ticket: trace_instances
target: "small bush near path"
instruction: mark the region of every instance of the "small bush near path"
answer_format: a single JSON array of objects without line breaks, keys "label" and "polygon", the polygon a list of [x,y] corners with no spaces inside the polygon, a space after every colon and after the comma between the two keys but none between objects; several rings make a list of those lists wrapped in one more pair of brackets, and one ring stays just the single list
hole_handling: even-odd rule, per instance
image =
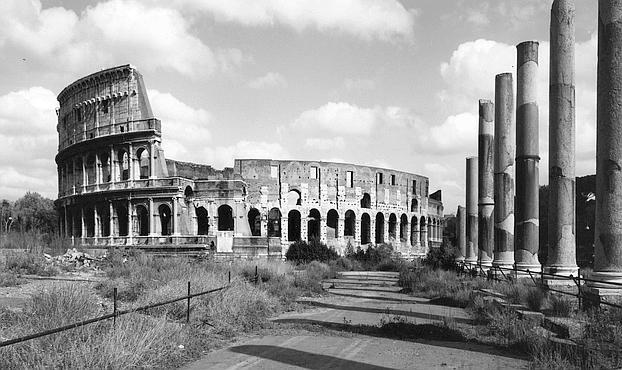
[{"label": "small bush near path", "polygon": [[338,254],[335,250],[330,248],[325,244],[316,239],[313,239],[307,243],[307,242],[299,240],[291,244],[288,249],[285,256],[287,260],[291,261],[297,264],[303,263],[307,263],[314,261],[327,262],[331,260],[335,260],[339,258]]}]

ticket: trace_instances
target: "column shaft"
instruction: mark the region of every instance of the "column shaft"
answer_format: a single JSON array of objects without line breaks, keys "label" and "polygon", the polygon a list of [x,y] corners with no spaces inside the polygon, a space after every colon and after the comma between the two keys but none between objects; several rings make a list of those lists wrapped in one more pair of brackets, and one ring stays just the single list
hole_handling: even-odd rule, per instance
[{"label": "column shaft", "polygon": [[549,101],[549,193],[548,226],[548,254],[546,268],[546,272],[568,275],[577,275],[578,269],[576,264],[575,213],[576,204],[575,191],[575,92],[574,59],[575,38],[574,25],[575,11],[574,0],[555,0],[552,5],[550,31],[550,78]]},{"label": "column shaft", "polygon": [[494,193],[495,209],[494,213],[495,223],[494,237],[495,241],[493,266],[511,268],[514,263],[514,157],[515,153],[514,146],[515,139],[513,79],[511,72],[496,75],[495,82],[495,169]]},{"label": "column shaft", "polygon": [[[622,0],[600,0],[599,5],[598,38],[597,108],[596,205],[595,225],[594,270],[591,279],[622,283],[622,127],[619,122],[622,115],[622,52]],[[602,293],[607,286],[591,282],[592,287],[599,288]]]},{"label": "column shaft", "polygon": [[540,271],[540,264],[538,259],[539,241],[539,159],[538,137],[539,117],[537,100],[538,43],[534,41],[527,41],[517,45],[517,101],[516,124],[516,149],[517,153],[516,162],[515,231],[515,263],[517,268],[533,271]]},{"label": "column shaft", "polygon": [[494,110],[494,104],[488,100],[479,100],[479,107],[478,163],[478,248],[479,252],[478,259],[479,264],[484,267],[488,267],[492,265],[494,245],[494,220],[493,216],[494,206]]},{"label": "column shaft", "polygon": [[467,244],[465,261],[472,264],[476,263],[478,259],[478,217],[477,194],[478,158],[476,157],[470,157],[466,159],[466,210],[467,216],[466,225],[467,229],[466,238]]},{"label": "column shaft", "polygon": [[459,205],[457,213],[457,242],[458,246],[457,251],[458,251],[457,260],[460,261],[464,261],[466,257],[467,242],[466,241],[466,208]]}]

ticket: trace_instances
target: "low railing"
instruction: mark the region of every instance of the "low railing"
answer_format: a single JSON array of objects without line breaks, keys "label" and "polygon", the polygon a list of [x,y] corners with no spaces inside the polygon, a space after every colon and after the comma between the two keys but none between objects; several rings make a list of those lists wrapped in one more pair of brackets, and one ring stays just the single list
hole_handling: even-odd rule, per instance
[{"label": "low railing", "polygon": [[73,195],[99,192],[104,191],[130,189],[135,189],[155,187],[184,187],[185,185],[190,183],[190,180],[180,177],[167,177],[169,178],[146,179],[122,180],[123,181],[108,182],[97,184],[90,184],[85,186],[81,185],[77,185],[64,191],[59,192],[59,197]]},{"label": "low railing", "polygon": [[[546,272],[542,269],[539,271],[531,271],[528,269],[508,268],[497,266],[492,266],[488,267],[473,263],[468,263],[464,261],[460,261],[457,265],[457,269],[459,273],[465,273],[477,277],[485,277],[490,280],[500,281],[516,279],[519,273],[529,277],[535,285],[547,290],[561,294],[577,297],[579,309],[586,300],[597,305],[601,304],[612,307],[622,309],[622,305],[600,300],[600,298],[583,292],[586,283],[597,283],[614,289],[618,289],[622,290],[622,283],[610,282],[582,277],[580,269],[576,277],[572,274],[568,275],[555,274]],[[561,280],[566,280],[577,287],[577,293],[556,289],[545,284],[545,277],[551,278],[550,281]]]},{"label": "low railing", "polygon": [[[113,291],[113,312],[105,315],[77,322],[56,328],[0,342],[0,348],[57,333],[84,326],[90,324],[106,320],[113,319],[113,327],[116,326],[116,321],[117,317],[131,313],[146,311],[152,308],[158,307],[186,300],[186,323],[190,323],[190,315],[191,299],[197,297],[225,290],[231,286],[231,272],[229,269],[228,274],[228,284],[224,286],[217,288],[197,293],[191,293],[191,282],[187,281],[187,294],[181,297],[147,305],[125,310],[118,310],[117,288],[115,287]],[[250,281],[256,284],[259,284],[258,266],[256,264],[254,277]]]},{"label": "low railing", "polygon": [[82,142],[100,137],[117,134],[121,134],[131,132],[135,132],[153,130],[157,132],[161,132],[161,121],[157,119],[151,118],[152,119],[135,120],[99,126],[84,131],[80,131],[68,136],[63,140],[59,142],[59,150],[65,149],[67,147]]}]

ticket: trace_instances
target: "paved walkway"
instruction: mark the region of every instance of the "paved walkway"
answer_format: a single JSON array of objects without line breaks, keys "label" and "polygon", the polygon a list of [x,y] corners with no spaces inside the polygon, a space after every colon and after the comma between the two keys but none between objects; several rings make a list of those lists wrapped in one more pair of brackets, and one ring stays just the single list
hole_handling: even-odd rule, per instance
[{"label": "paved walkway", "polygon": [[458,322],[469,322],[468,314],[461,309],[429,304],[429,299],[412,297],[399,293],[400,289],[397,285],[397,274],[388,272],[345,272],[337,279],[326,281],[323,286],[332,294],[326,297],[305,299],[306,303],[314,307],[303,312],[286,313],[274,319],[274,323],[293,324],[313,324],[332,330],[312,331],[299,330],[296,334],[266,336],[243,340],[227,348],[210,353],[205,358],[189,365],[187,369],[372,369],[494,369],[527,368],[527,361],[511,357],[494,348],[477,344],[443,340],[401,339],[393,333],[380,330],[380,323],[404,323],[418,329],[446,319]]}]

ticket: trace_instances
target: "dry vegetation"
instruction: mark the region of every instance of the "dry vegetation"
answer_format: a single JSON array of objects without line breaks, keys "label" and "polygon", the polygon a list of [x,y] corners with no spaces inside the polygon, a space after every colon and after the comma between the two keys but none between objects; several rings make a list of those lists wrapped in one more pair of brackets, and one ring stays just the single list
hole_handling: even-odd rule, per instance
[{"label": "dry vegetation", "polygon": [[[475,325],[459,327],[466,339],[494,345],[528,355],[531,359],[533,367],[548,369],[585,369],[618,368],[622,365],[622,311],[617,309],[585,312],[578,312],[570,298],[551,295],[530,283],[514,282],[497,282],[460,275],[453,271],[425,267],[412,271],[403,271],[400,275],[400,285],[415,295],[433,298],[434,303],[461,307],[465,307],[474,319]],[[491,304],[476,291],[483,288],[491,289],[504,295],[509,302],[524,305],[532,310],[541,311],[554,316],[572,317],[586,321],[588,324],[581,338],[575,340],[575,345],[551,341],[537,324],[520,318],[514,310]]]},{"label": "dry vegetation", "polygon": [[[268,318],[280,311],[296,309],[295,300],[302,295],[314,295],[321,291],[320,279],[333,275],[334,271],[328,265],[317,262],[297,266],[279,261],[263,261],[224,263],[177,258],[156,258],[139,252],[125,256],[115,252],[108,257],[105,269],[106,279],[91,289],[73,282],[37,292],[22,313],[0,308],[0,340],[6,340],[112,312],[112,289],[117,286],[120,309],[130,308],[180,297],[186,294],[188,280],[193,293],[223,286],[229,284],[229,270],[231,274],[230,287],[223,291],[191,299],[191,320],[186,324],[186,301],[176,303],[119,317],[115,328],[110,320],[25,342],[0,349],[0,368],[92,368],[173,367],[198,358],[205,352],[222,345],[239,335],[269,326]],[[33,269],[40,273],[39,261],[34,254],[24,253],[9,257],[0,277],[15,276],[18,272]],[[255,266],[257,266],[259,281],[255,282]]]}]

